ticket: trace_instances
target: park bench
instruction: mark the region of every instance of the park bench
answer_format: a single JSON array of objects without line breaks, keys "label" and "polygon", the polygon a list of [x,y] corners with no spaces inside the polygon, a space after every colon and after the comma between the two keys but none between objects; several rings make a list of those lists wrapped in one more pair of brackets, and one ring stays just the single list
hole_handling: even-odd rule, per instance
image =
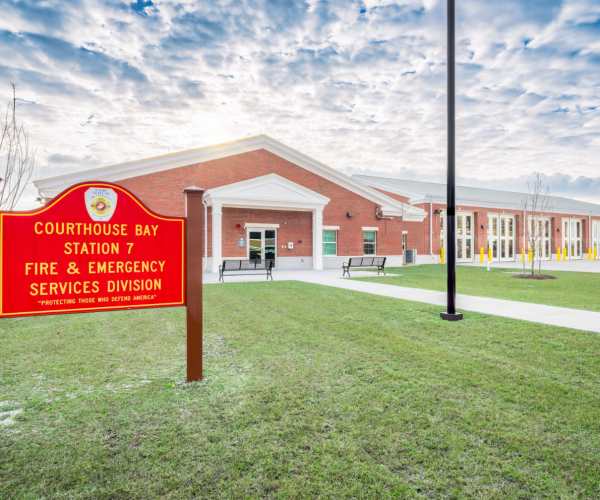
[{"label": "park bench", "polygon": [[219,266],[219,281],[224,282],[224,278],[225,274],[232,275],[246,275],[263,274],[260,272],[265,272],[268,280],[269,276],[273,282],[272,271],[274,260],[270,259],[230,260],[223,260],[223,264]]},{"label": "park bench", "polygon": [[385,270],[385,264],[387,257],[361,257],[357,258],[350,258],[347,264],[344,262],[342,267],[344,272],[343,277],[347,272],[350,278],[350,268],[355,268],[376,267],[378,270],[378,276],[381,271],[386,275]]}]

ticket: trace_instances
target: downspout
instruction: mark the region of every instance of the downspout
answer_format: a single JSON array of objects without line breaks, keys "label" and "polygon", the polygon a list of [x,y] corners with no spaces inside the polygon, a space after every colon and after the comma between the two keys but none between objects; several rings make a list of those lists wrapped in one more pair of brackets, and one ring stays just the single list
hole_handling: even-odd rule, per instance
[{"label": "downspout", "polygon": [[203,270],[206,270],[208,258],[207,257],[207,211],[208,207],[204,199],[203,198],[205,220],[204,223],[205,227],[204,228],[204,263]]}]

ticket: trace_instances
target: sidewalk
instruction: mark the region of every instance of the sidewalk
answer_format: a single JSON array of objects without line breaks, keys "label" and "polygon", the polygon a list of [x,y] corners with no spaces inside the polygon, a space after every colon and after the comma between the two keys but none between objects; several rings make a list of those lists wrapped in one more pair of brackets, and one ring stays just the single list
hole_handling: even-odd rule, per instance
[{"label": "sidewalk", "polygon": [[[556,326],[595,332],[600,333],[600,313],[559,307],[457,294],[457,309],[462,312],[469,311]],[[440,312],[445,311],[446,301],[446,293],[435,291],[369,282],[365,282],[342,278],[340,270],[330,270],[316,271],[309,270],[305,271],[274,271],[273,276],[275,281],[293,280],[328,286],[400,299],[425,303],[440,306]],[[240,282],[258,282],[266,280],[263,275],[253,276],[226,277],[227,283]],[[218,283],[218,275],[210,273],[204,273],[204,284]],[[377,276],[377,273],[354,271],[351,276],[355,278]]]}]

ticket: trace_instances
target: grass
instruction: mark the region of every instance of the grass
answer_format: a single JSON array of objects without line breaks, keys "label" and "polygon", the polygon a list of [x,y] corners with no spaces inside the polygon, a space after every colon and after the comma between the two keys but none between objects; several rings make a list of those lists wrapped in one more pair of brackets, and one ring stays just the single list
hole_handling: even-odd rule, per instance
[{"label": "grass", "polygon": [[[523,280],[514,278],[512,272],[522,272],[522,269],[508,269],[492,268],[488,271],[480,267],[457,266],[457,293],[469,295],[502,299],[578,309],[600,312],[600,273],[594,273],[559,271],[551,271],[550,274],[557,276],[557,280]],[[401,275],[394,277],[355,278],[364,281],[370,281],[392,285],[441,291],[446,291],[446,267],[442,265],[422,265],[386,269],[387,273]]]},{"label": "grass", "polygon": [[0,446],[0,498],[51,499],[150,499],[154,498],[253,499],[376,499],[407,498],[465,499],[598,498],[600,494],[600,340],[599,335],[470,313],[461,323],[440,322],[438,307],[296,282],[217,284],[205,287],[205,382],[184,384],[184,309],[178,308],[0,320]]}]

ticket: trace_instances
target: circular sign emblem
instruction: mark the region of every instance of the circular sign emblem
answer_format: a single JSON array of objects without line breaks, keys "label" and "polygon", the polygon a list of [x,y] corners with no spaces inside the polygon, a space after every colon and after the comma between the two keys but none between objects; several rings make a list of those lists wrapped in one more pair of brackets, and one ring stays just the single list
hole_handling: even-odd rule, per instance
[{"label": "circular sign emblem", "polygon": [[102,216],[107,215],[110,211],[111,207],[110,203],[106,198],[99,197],[92,200],[91,205],[91,210],[97,215]]}]

